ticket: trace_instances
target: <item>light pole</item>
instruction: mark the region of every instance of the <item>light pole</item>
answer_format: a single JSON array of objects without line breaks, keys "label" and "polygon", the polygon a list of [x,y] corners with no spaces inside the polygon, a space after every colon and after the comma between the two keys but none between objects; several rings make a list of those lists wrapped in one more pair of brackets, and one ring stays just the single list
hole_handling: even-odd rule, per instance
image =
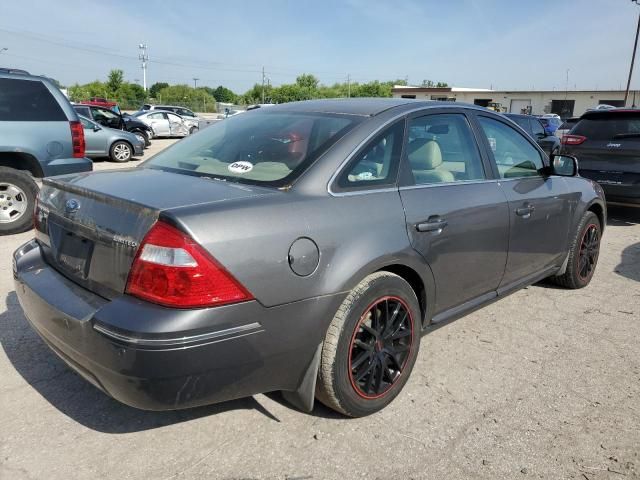
[{"label": "light pole", "polygon": [[[638,41],[638,39],[640,32],[640,13],[639,13],[634,45],[630,66],[628,79],[626,88],[625,92],[624,103],[625,107],[628,99],[630,86],[634,65]],[[638,0],[630,0],[637,5],[638,5]]]},{"label": "light pole", "polygon": [[141,61],[141,65],[143,73],[143,87],[144,91],[147,91],[147,87],[146,76],[148,57],[147,51],[148,45],[140,43],[139,46],[140,53],[139,56],[139,60]]}]

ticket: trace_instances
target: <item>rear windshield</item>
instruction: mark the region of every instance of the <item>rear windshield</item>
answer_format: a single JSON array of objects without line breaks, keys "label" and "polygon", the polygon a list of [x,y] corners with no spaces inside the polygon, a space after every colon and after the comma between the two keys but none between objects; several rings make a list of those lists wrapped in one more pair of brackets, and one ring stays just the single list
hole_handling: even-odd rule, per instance
[{"label": "rear windshield", "polygon": [[145,162],[144,166],[187,174],[211,177],[235,182],[276,186],[286,185],[296,178],[316,159],[341,137],[361,121],[360,117],[314,113],[265,113],[257,111],[228,118],[202,130],[199,134],[181,141]]},{"label": "rear windshield", "polygon": [[566,130],[568,130],[572,128],[578,121],[578,119],[569,119],[560,125],[559,129]]},{"label": "rear windshield", "polygon": [[609,115],[605,117],[596,119],[582,119],[576,124],[571,133],[584,136],[591,140],[610,140],[627,136],[631,137],[640,136],[640,115],[628,116]]},{"label": "rear windshield", "polygon": [[67,121],[66,116],[58,103],[46,87],[41,81],[31,80],[0,78],[0,121]]}]

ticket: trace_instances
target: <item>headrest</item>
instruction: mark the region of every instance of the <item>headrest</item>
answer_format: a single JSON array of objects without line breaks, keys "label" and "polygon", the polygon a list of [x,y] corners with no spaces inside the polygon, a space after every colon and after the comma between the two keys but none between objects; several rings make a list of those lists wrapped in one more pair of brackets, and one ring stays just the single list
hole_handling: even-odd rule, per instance
[{"label": "headrest", "polygon": [[408,157],[413,169],[418,170],[432,170],[443,164],[441,151],[437,142],[432,140],[417,139],[409,145]]}]

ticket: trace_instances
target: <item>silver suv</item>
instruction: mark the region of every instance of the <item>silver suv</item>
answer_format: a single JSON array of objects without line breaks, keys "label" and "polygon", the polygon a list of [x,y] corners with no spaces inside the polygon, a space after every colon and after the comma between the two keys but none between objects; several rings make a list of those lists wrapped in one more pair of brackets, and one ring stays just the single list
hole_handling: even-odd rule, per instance
[{"label": "silver suv", "polygon": [[30,75],[26,72],[0,68],[0,235],[22,232],[31,228],[33,211],[38,188],[34,178],[88,171],[92,171],[92,161],[85,157],[85,144],[83,128],[69,101],[51,81],[44,77]]}]

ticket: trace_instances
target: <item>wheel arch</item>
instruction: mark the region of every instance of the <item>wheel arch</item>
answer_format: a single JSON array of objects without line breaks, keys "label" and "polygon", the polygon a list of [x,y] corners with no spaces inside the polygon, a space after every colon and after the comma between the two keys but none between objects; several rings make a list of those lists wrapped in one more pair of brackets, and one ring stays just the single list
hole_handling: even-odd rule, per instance
[{"label": "wheel arch", "polygon": [[44,173],[42,167],[38,161],[33,155],[23,152],[0,152],[0,167],[6,167],[29,172],[33,177],[40,178],[44,177]]},{"label": "wheel arch", "polygon": [[425,282],[417,272],[416,270],[406,265],[398,263],[387,265],[377,270],[377,272],[383,271],[395,274],[404,279],[411,287],[416,295],[421,311],[422,324],[424,327],[427,323],[426,319],[430,317],[427,316],[427,305],[433,303],[427,301],[427,289]]},{"label": "wheel arch", "polygon": [[602,232],[604,231],[606,224],[606,209],[599,201],[594,201],[587,207],[586,211],[590,211],[594,213],[598,218],[600,222],[600,227]]}]

